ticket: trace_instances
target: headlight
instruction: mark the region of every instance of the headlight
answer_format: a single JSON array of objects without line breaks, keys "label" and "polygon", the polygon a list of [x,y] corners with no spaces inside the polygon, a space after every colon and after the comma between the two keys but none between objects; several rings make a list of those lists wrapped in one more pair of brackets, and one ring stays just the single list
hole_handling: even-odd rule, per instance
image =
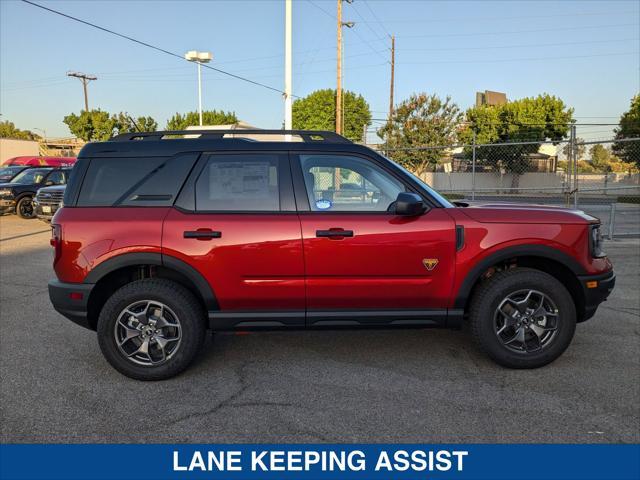
[{"label": "headlight", "polygon": [[8,197],[13,196],[13,193],[11,189],[0,189],[0,197]]},{"label": "headlight", "polygon": [[601,231],[601,224],[595,224],[590,226],[589,244],[592,257],[597,258],[605,257],[606,255],[603,250],[603,239]]}]

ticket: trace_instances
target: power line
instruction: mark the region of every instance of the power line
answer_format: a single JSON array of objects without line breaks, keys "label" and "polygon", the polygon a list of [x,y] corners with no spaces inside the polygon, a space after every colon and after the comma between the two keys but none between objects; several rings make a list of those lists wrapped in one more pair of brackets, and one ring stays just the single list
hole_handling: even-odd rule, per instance
[{"label": "power line", "polygon": [[617,56],[632,55],[636,55],[640,54],[639,50],[632,52],[623,52],[599,54],[563,56],[551,57],[525,57],[506,59],[493,59],[489,60],[485,59],[473,60],[463,60],[416,62],[403,62],[402,65],[415,65],[438,64],[453,64],[476,63],[504,63],[518,61],[531,61],[567,59],[602,57]]},{"label": "power line", "polygon": [[361,20],[361,21],[357,22],[360,23],[364,24],[367,29],[379,40],[385,39],[384,38],[384,36],[381,36],[376,32],[373,29],[373,28],[368,24],[372,22],[367,22],[363,15],[362,15],[356,7],[355,3],[351,3],[350,6]]},{"label": "power line", "polygon": [[[353,31],[360,40],[366,43],[367,47],[373,52],[378,55],[386,61],[387,61],[385,57],[378,51],[374,49],[370,42],[365,40],[359,33],[357,29],[353,29]],[[354,3],[348,4],[362,20],[365,20],[356,8]],[[378,41],[385,39],[380,37],[379,37],[365,22],[365,25],[374,35]],[[358,21],[355,25],[357,26]]]},{"label": "power line", "polygon": [[446,37],[469,36],[497,35],[510,34],[532,33],[543,32],[551,32],[575,30],[602,28],[624,27],[629,26],[637,26],[637,23],[629,23],[625,24],[595,25],[575,27],[558,27],[545,29],[523,30],[504,31],[496,32],[497,31],[486,32],[449,33],[426,34],[410,35],[403,35],[402,38],[413,38],[436,37]]},{"label": "power line", "polygon": [[[381,56],[386,62],[386,58],[382,57],[382,55],[380,51],[375,50],[370,43],[370,41],[365,40],[359,33],[357,30],[351,29],[354,33],[361,41],[364,45],[365,43],[369,49],[375,54]],[[307,0],[307,2],[321,11],[326,15],[334,20],[338,20],[335,16],[325,9],[311,0]],[[384,40],[377,37],[375,41]],[[353,8],[353,3],[349,5]],[[356,12],[360,17],[360,15],[356,10]]]},{"label": "power line", "polygon": [[[29,0],[21,0],[25,3],[75,21],[125,39],[143,46],[180,59],[186,61],[183,56],[165,49],[134,38],[78,18],[36,3]],[[277,88],[250,79],[219,69],[206,64],[202,64],[203,67],[245,82],[271,90],[284,95],[285,92]]]},{"label": "power line", "polygon": [[611,43],[631,41],[637,41],[638,37],[633,38],[616,39],[602,40],[594,40],[578,42],[547,43],[537,44],[519,44],[487,46],[474,46],[438,48],[409,48],[407,49],[403,48],[403,52],[414,52],[437,51],[449,51],[472,50],[479,50],[502,49],[515,48],[538,47],[548,47],[563,46],[588,44]]},{"label": "power line", "polygon": [[367,0],[363,0],[364,5],[365,5],[372,15],[376,22],[383,30],[388,37],[392,36],[391,35],[382,22],[376,14],[374,10],[372,9]]},{"label": "power line", "polygon": [[[444,18],[420,19],[387,19],[386,23],[433,23],[454,22],[458,23],[464,21],[472,21],[476,22],[483,21],[499,21],[525,19],[527,20],[535,18],[550,18],[565,17],[588,16],[623,15],[637,15],[639,11],[630,11],[616,12],[606,11],[604,12],[575,12],[563,14],[556,14],[534,15],[520,16],[498,17],[494,16],[488,17],[456,17]],[[382,24],[382,22],[378,20],[370,23],[377,23]],[[363,2],[368,5],[366,1]]]}]

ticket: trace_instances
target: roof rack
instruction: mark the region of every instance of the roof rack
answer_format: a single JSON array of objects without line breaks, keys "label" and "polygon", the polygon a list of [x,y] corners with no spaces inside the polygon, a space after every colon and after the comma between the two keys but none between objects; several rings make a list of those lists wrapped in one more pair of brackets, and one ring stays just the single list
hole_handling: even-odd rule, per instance
[{"label": "roof rack", "polygon": [[246,139],[246,135],[256,136],[265,135],[269,136],[274,135],[282,136],[287,135],[297,136],[307,143],[329,142],[330,143],[352,143],[350,140],[334,132],[326,131],[294,130],[280,130],[246,129],[214,130],[203,129],[201,130],[194,129],[192,130],[181,130],[146,132],[136,132],[120,134],[111,138],[110,141],[114,142],[163,140],[167,140],[177,136],[185,136],[186,138],[209,139],[220,139],[231,138]]}]

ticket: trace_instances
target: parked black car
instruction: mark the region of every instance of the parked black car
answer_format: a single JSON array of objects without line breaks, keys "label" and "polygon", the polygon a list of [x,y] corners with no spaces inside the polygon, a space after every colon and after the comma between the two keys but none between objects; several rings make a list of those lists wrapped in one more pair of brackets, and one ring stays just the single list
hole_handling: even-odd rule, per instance
[{"label": "parked black car", "polygon": [[0,167],[0,183],[4,183],[11,182],[13,178],[23,171],[31,167],[23,165],[18,165],[14,166],[6,166]]},{"label": "parked black car", "polygon": [[38,190],[33,203],[37,218],[46,222],[50,222],[53,216],[62,205],[66,185],[57,185],[55,186],[45,187]]},{"label": "parked black car", "polygon": [[39,189],[46,186],[63,185],[67,183],[71,168],[39,167],[27,169],[16,175],[11,182],[0,184],[0,213],[12,213],[14,212],[22,218],[28,219],[35,218],[36,215],[33,203],[33,199]]}]

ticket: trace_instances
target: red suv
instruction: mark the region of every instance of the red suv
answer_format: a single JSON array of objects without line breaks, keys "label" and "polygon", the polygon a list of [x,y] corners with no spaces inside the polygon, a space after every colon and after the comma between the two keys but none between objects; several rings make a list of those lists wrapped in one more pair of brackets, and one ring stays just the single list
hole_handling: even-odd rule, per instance
[{"label": "red suv", "polygon": [[434,326],[457,327],[467,321],[479,346],[500,365],[516,368],[535,368],[553,361],[569,346],[577,323],[589,319],[613,289],[615,278],[610,262],[603,252],[599,220],[579,211],[552,207],[499,204],[452,204],[406,170],[372,150],[329,132],[286,131],[275,131],[209,131],[128,133],[103,143],[90,143],[82,149],[65,192],[64,205],[53,218],[51,243],[55,249],[54,269],[58,279],[49,283],[50,298],[56,310],[77,323],[97,331],[100,348],[109,362],[124,375],[143,380],[165,379],[185,370],[201,348],[206,330],[281,328]]}]

